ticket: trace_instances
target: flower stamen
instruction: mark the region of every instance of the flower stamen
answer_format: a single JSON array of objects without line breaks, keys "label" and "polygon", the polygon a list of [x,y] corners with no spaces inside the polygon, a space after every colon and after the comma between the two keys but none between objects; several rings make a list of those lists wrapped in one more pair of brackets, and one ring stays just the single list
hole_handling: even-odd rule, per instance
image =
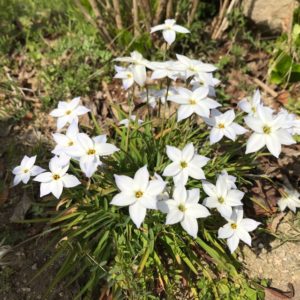
[{"label": "flower stamen", "polygon": [[218,197],[218,202],[222,204],[223,202],[224,204],[224,199],[221,195],[221,197]]},{"label": "flower stamen", "polygon": [[180,165],[182,169],[187,167],[188,166],[187,162],[183,161],[182,162],[181,160]]},{"label": "flower stamen", "polygon": [[237,224],[236,223],[232,223],[231,226],[232,229],[236,229],[237,228]]},{"label": "flower stamen", "polygon": [[96,150],[94,149],[90,149],[87,151],[87,155],[94,155],[96,152]]},{"label": "flower stamen", "polygon": [[60,179],[60,175],[56,174],[54,174],[53,177],[54,180],[59,180]]},{"label": "flower stamen", "polygon": [[181,212],[185,212],[186,210],[186,206],[185,208],[184,204],[180,204],[179,203],[178,208]]},{"label": "flower stamen", "polygon": [[266,134],[270,134],[271,132],[271,128],[268,126],[264,126],[263,128],[263,132]]},{"label": "flower stamen", "polygon": [[135,197],[137,198],[141,198],[143,196],[143,192],[142,191],[139,191],[135,192]]}]

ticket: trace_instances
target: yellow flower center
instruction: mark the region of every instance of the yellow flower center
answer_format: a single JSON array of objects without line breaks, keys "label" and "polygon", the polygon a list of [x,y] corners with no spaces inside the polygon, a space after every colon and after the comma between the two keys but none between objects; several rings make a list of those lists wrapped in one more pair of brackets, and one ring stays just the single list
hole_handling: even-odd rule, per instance
[{"label": "yellow flower center", "polygon": [[183,161],[181,161],[180,164],[181,168],[186,168],[188,166],[187,162]]},{"label": "yellow flower center", "polygon": [[223,202],[224,204],[224,198],[222,196],[218,198],[218,202],[222,204]]},{"label": "yellow flower center", "polygon": [[127,73],[127,78],[130,79],[133,77],[131,73]]},{"label": "yellow flower center", "polygon": [[142,191],[139,191],[135,192],[135,197],[137,198],[141,198],[143,196],[143,192]]},{"label": "yellow flower center", "polygon": [[74,144],[74,143],[71,139],[68,143],[68,146],[73,146]]},{"label": "yellow flower center", "polygon": [[180,204],[179,203],[178,208],[181,212],[185,212],[186,210],[186,206],[185,208],[184,204]]},{"label": "yellow flower center", "polygon": [[28,170],[27,168],[23,170],[24,173],[28,173],[29,172],[29,168]]},{"label": "yellow flower center", "polygon": [[253,105],[251,109],[254,114],[256,111],[256,109]]},{"label": "yellow flower center", "polygon": [[192,105],[198,104],[196,103],[198,102],[194,99],[189,99],[189,103]]},{"label": "yellow flower center", "polygon": [[271,132],[271,128],[268,126],[264,126],[263,128],[263,132],[266,134],[270,134]]},{"label": "yellow flower center", "polygon": [[56,174],[54,174],[53,177],[54,180],[56,180],[60,179],[60,175]]},{"label": "yellow flower center", "polygon": [[69,115],[73,112],[71,110],[67,110],[65,113],[67,115]]},{"label": "yellow flower center", "polygon": [[94,149],[89,149],[87,152],[88,155],[94,155],[96,152],[96,150]]},{"label": "yellow flower center", "polygon": [[236,223],[232,223],[231,226],[232,229],[236,229],[237,228],[237,224]]},{"label": "yellow flower center", "polygon": [[224,129],[225,127],[226,126],[222,123],[219,123],[218,126],[219,129]]}]

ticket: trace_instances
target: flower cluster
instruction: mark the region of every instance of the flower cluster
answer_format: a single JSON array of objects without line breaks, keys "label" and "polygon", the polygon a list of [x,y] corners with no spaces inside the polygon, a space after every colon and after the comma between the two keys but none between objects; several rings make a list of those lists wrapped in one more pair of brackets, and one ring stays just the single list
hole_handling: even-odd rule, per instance
[{"label": "flower cluster", "polygon": [[[215,87],[221,82],[212,74],[217,69],[214,65],[176,54],[176,59],[159,62],[152,62],[144,58],[141,53],[134,51],[127,57],[119,57],[114,60],[125,65],[115,66],[116,73],[115,78],[121,79],[124,89],[137,86],[140,91],[140,100],[150,106],[149,110],[168,105],[172,102],[177,106],[177,123],[193,116],[201,119],[209,128],[209,146],[219,143],[224,137],[235,142],[239,136],[251,134],[246,143],[246,153],[256,152],[265,146],[277,158],[281,151],[281,145],[290,145],[295,143],[292,135],[300,133],[299,119],[283,110],[276,114],[272,109],[263,105],[258,89],[252,99],[242,99],[237,106],[246,114],[244,121],[250,131],[238,123],[234,109],[225,110],[216,98]],[[205,169],[211,158],[200,155],[193,143],[188,143],[179,149],[173,145],[166,145],[166,156],[169,160],[162,172],[164,179],[158,174],[150,175],[147,164],[137,170],[133,177],[114,174],[115,184],[119,192],[112,197],[110,204],[121,207],[129,207],[129,215],[135,225],[139,228],[146,218],[147,210],[157,210],[166,215],[166,225],[180,224],[183,229],[195,239],[198,234],[198,219],[208,217],[216,211],[223,217],[226,224],[218,229],[218,238],[225,239],[231,252],[235,251],[240,240],[251,246],[251,237],[249,233],[257,228],[260,223],[244,217],[242,200],[244,193],[237,188],[236,179],[225,171],[218,175],[215,184],[206,180]],[[40,196],[51,193],[58,199],[65,188],[72,188],[81,184],[80,180],[72,174],[72,163],[78,164],[85,177],[91,178],[102,164],[101,157],[113,155],[118,149],[115,145],[108,143],[106,135],[91,137],[79,129],[78,121],[80,116],[90,111],[80,104],[80,98],[78,97],[69,102],[59,102],[58,107],[49,114],[57,119],[57,132],[52,134],[56,144],[52,152],[54,156],[49,163],[49,172],[35,165],[36,157],[24,157],[20,165],[13,170],[15,185],[21,182],[28,183],[30,177],[34,175],[34,181],[40,182]],[[168,47],[175,41],[176,33],[190,33],[187,29],[176,24],[175,20],[166,20],[164,24],[153,27],[151,33],[161,30]],[[278,204],[283,211],[287,206],[295,212],[296,207],[300,207],[299,194],[288,192]],[[119,126],[123,126],[128,138],[132,123],[138,126],[143,126],[143,121],[130,112],[127,119],[119,120]],[[200,202],[200,188],[187,189],[191,182],[202,188],[207,196]],[[166,80],[168,87],[157,89],[157,80]],[[67,124],[69,128],[63,129]]]}]

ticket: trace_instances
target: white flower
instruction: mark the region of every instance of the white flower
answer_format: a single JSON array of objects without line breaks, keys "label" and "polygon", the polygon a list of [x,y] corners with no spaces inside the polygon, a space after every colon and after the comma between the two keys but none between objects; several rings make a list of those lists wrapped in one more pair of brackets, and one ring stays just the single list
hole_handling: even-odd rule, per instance
[{"label": "white flower", "polygon": [[163,104],[165,104],[166,100],[170,95],[174,95],[177,94],[176,88],[170,87],[167,92],[167,89],[163,89],[159,90],[151,89],[148,90],[148,96],[146,91],[139,94],[143,103],[148,103],[154,109],[159,101]]},{"label": "white flower", "polygon": [[195,238],[197,237],[198,227],[197,218],[204,218],[210,215],[210,214],[206,207],[198,203],[200,198],[200,194],[199,189],[196,188],[188,191],[186,189],[183,185],[180,185],[175,187],[173,195],[173,199],[166,200],[159,203],[159,207],[162,212],[167,213],[166,223],[171,225],[180,222],[184,230],[190,235]]},{"label": "white flower", "polygon": [[283,128],[287,129],[288,132],[292,135],[300,135],[300,119],[297,119],[296,115],[288,112],[286,109],[281,108],[278,114],[279,115],[283,115],[285,119],[283,123]]},{"label": "white flower", "polygon": [[192,89],[194,90],[202,86],[205,86],[209,88],[209,91],[208,96],[212,97],[216,97],[215,86],[217,86],[220,82],[221,81],[216,78],[214,78],[212,73],[201,73],[201,75],[195,75],[192,79],[190,83],[191,84],[193,88]]},{"label": "white flower", "polygon": [[132,70],[134,81],[137,83],[141,86],[143,86],[146,81],[147,77],[146,68],[149,64],[149,61],[144,58],[143,58],[142,54],[137,51],[133,51],[130,55],[132,56],[128,57],[119,57],[115,59],[115,61],[124,62],[130,63],[130,70]]},{"label": "white flower", "polygon": [[58,118],[57,121],[57,128],[60,129],[64,127],[67,123],[70,124],[75,120],[78,124],[78,116],[85,114],[90,111],[89,109],[81,105],[79,105],[80,101],[80,97],[76,97],[69,102],[64,102],[60,101],[58,104],[58,108],[57,108],[50,112],[50,115]]},{"label": "white flower", "polygon": [[241,201],[244,195],[244,193],[236,189],[232,189],[230,183],[224,175],[219,175],[215,186],[207,181],[202,181],[203,188],[205,192],[209,197],[205,198],[203,204],[210,208],[216,208],[224,218],[226,215],[227,217],[231,215],[232,211],[232,207],[237,206],[243,205]]},{"label": "white flower", "polygon": [[221,174],[219,175],[224,177],[227,184],[230,189],[236,189],[237,187],[235,183],[236,181],[236,177],[228,174],[229,173],[225,170],[222,170]]},{"label": "white flower", "polygon": [[34,164],[36,160],[36,156],[29,157],[25,155],[22,160],[20,166],[15,167],[12,172],[15,176],[13,182],[13,186],[14,186],[18,185],[21,181],[25,184],[27,184],[31,176],[35,176],[45,171],[44,169],[38,166],[34,165]]},{"label": "white flower", "polygon": [[41,182],[40,187],[40,195],[41,197],[51,193],[58,199],[61,195],[64,187],[69,188],[74,187],[80,184],[80,181],[73,175],[67,174],[68,169],[70,165],[62,165],[60,159],[55,157],[50,160],[49,165],[50,172],[45,172],[40,174],[33,179],[36,181]]},{"label": "white flower", "polygon": [[121,79],[123,84],[124,89],[126,90],[132,86],[134,82],[134,75],[131,67],[125,68],[124,68],[120,66],[115,66],[115,69],[117,73],[114,77],[114,78]]},{"label": "white flower", "polygon": [[162,24],[155,26],[151,28],[151,33],[158,31],[163,31],[163,36],[165,41],[170,45],[175,41],[176,37],[176,32],[183,33],[190,33],[190,31],[184,27],[176,24],[176,20],[172,19],[166,19],[164,24]]},{"label": "white flower", "polygon": [[181,76],[182,72],[180,66],[177,61],[166,61],[164,62],[151,62],[149,66],[149,68],[153,70],[151,77],[152,80],[161,79],[167,77],[174,81],[179,77]]},{"label": "white flower", "polygon": [[296,208],[299,208],[300,206],[300,201],[299,196],[300,198],[300,194],[297,190],[284,187],[284,192],[282,195],[282,196],[278,202],[278,205],[281,211],[284,211],[287,207],[295,213],[296,212]]},{"label": "white flower", "polygon": [[73,121],[66,131],[66,134],[59,133],[55,133],[54,132],[53,137],[56,143],[57,144],[52,152],[53,153],[57,155],[64,153],[71,147],[76,147],[77,143],[77,136],[79,132],[78,125],[77,121]]},{"label": "white flower", "polygon": [[[131,115],[131,120],[134,124],[136,121],[138,125],[141,125],[143,122],[143,120],[139,119],[137,119],[136,115]],[[124,119],[119,122],[119,126],[123,126],[128,127],[129,125],[129,119]]]},{"label": "white flower", "polygon": [[262,105],[260,91],[257,89],[254,94],[252,98],[253,99],[249,99],[245,98],[241,100],[238,104],[241,110],[249,114],[250,115],[256,115],[257,109],[257,107]]},{"label": "white flower", "polygon": [[187,89],[182,87],[177,89],[177,95],[172,95],[168,97],[168,100],[172,101],[181,105],[178,110],[177,120],[178,122],[189,117],[194,113],[202,117],[208,118],[210,113],[210,109],[212,109],[220,106],[220,104],[214,100],[208,97],[209,89],[208,87],[200,87],[193,91]]},{"label": "white flower", "polygon": [[286,145],[290,145],[295,143],[295,142],[291,135],[285,127],[285,119],[284,115],[280,114],[276,116],[273,115],[273,111],[266,107],[259,106],[257,109],[257,117],[249,116],[245,117],[245,122],[249,128],[251,128],[254,132],[247,141],[246,154],[249,153],[255,152],[262,148],[266,145],[268,149],[274,156],[278,158],[280,154],[281,150],[281,144]]},{"label": "white flower", "polygon": [[205,175],[202,169],[202,167],[206,165],[209,160],[209,158],[196,154],[193,144],[189,143],[181,150],[175,147],[167,146],[167,155],[172,162],[172,163],[167,166],[163,172],[163,176],[172,176],[174,181],[175,185],[186,185],[189,176],[195,179],[205,179]]},{"label": "white flower", "polygon": [[135,225],[139,228],[145,217],[147,209],[157,209],[157,196],[162,193],[165,187],[165,183],[161,180],[149,180],[149,174],[146,165],[138,170],[135,174],[134,178],[122,175],[114,175],[115,177],[116,184],[120,191],[120,192],[112,198],[111,204],[118,206],[129,206],[129,213],[131,218]]},{"label": "white flower", "polygon": [[73,148],[66,151],[67,154],[76,159],[79,160],[81,170],[84,172],[87,177],[91,177],[96,171],[98,166],[99,166],[103,163],[100,160],[100,156],[105,156],[110,155],[119,150],[116,146],[105,142],[107,139],[105,135],[101,135],[96,137],[90,138],[87,134],[83,133],[79,133],[77,136],[77,146]]},{"label": "white flower", "polygon": [[200,60],[189,59],[189,58],[183,55],[176,54],[177,60],[181,63],[182,67],[181,66],[182,69],[185,73],[185,79],[187,79],[192,76],[199,76],[199,78],[203,78],[203,74],[207,73],[211,73],[217,69],[214,65],[201,62]]},{"label": "white flower", "polygon": [[224,113],[222,113],[214,111],[215,115],[212,115],[212,117],[208,119],[204,119],[207,124],[212,126],[212,128],[210,132],[210,144],[213,144],[218,142],[225,136],[230,139],[234,141],[236,140],[238,134],[239,135],[243,134],[248,131],[245,128],[234,122],[235,116],[234,110],[229,110]]},{"label": "white flower", "polygon": [[218,230],[218,238],[227,239],[227,243],[231,253],[235,251],[238,246],[240,240],[241,240],[251,247],[251,237],[249,233],[257,228],[260,224],[260,223],[252,219],[247,218],[243,218],[243,211],[242,206],[238,208],[233,210],[232,214],[229,218],[225,217],[228,223],[226,224]]}]

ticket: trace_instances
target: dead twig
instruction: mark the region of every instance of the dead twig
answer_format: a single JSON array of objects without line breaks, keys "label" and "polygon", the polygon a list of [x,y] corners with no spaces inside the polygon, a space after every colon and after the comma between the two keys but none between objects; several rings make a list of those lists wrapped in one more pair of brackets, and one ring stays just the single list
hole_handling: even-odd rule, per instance
[{"label": "dead twig", "polygon": [[191,5],[191,9],[189,14],[188,15],[188,26],[190,26],[193,21],[195,17],[196,12],[199,5],[199,0],[193,0]]},{"label": "dead twig", "polygon": [[135,37],[139,35],[140,32],[139,27],[138,10],[137,0],[133,0],[132,5],[133,3],[132,10],[133,19],[134,27],[134,35]]},{"label": "dead twig", "polygon": [[155,15],[154,21],[154,25],[155,25],[159,24],[162,19],[163,16],[166,9],[167,4],[167,0],[159,0]]},{"label": "dead twig", "polygon": [[115,18],[117,29],[121,30],[123,29],[123,25],[122,20],[121,13],[119,0],[113,0],[113,6],[115,17]]},{"label": "dead twig", "polygon": [[276,98],[278,95],[279,94],[270,87],[257,78],[252,78],[253,81],[269,94],[273,97]]},{"label": "dead twig", "polygon": [[166,10],[166,19],[169,19],[173,17],[173,0],[168,0]]}]

